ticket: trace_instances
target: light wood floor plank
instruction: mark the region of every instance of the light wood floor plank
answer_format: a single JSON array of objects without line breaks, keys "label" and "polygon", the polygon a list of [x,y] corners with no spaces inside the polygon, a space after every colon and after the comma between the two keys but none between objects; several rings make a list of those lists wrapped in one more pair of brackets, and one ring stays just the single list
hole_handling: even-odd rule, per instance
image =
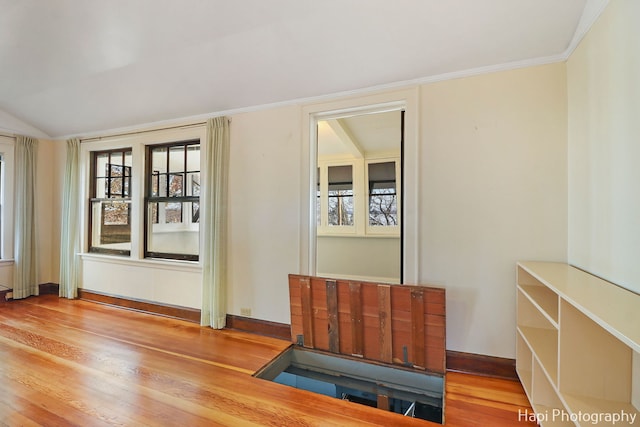
[{"label": "light wood floor plank", "polygon": [[[307,426],[430,426],[435,424],[300,390],[252,377],[254,373],[290,346],[290,342],[229,330],[217,331],[187,322],[120,309],[83,301],[73,301],[46,295],[0,305],[0,426]],[[526,426],[517,421],[518,410],[529,408],[519,383],[452,373],[447,373],[446,426]]]}]

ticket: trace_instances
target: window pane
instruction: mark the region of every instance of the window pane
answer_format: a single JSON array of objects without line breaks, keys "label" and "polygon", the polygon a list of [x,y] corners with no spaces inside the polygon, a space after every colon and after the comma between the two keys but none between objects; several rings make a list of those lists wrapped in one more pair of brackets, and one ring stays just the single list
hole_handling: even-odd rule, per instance
[{"label": "window pane", "polygon": [[189,173],[187,181],[187,196],[200,196],[200,173]]},{"label": "window pane", "polygon": [[395,172],[395,162],[385,162],[383,163],[373,163],[368,165],[369,210],[369,224],[373,226],[393,226],[398,225],[397,200]]},{"label": "window pane", "polygon": [[182,223],[182,203],[178,202],[173,202],[171,203],[160,203],[159,205],[160,207],[164,206],[164,211],[165,223]]},{"label": "window pane", "polygon": [[162,173],[167,173],[167,154],[168,150],[167,147],[159,147],[151,149],[151,168],[153,172]]},{"label": "window pane", "polygon": [[169,180],[168,197],[179,197],[184,196],[184,189],[183,174],[169,174]]},{"label": "window pane", "polygon": [[169,156],[169,172],[183,172],[185,169],[185,146],[176,146],[174,147],[170,147]]},{"label": "window pane", "polygon": [[95,192],[95,197],[98,198],[106,198],[107,182],[106,178],[98,178],[96,179]]},{"label": "window pane", "polygon": [[131,247],[130,201],[114,201],[104,202],[98,201],[92,203],[92,251],[97,250],[130,251]]},{"label": "window pane", "polygon": [[[195,207],[190,203],[179,203],[149,203],[149,218],[152,218],[157,213],[159,217],[159,222],[155,223],[149,220],[147,232],[147,252],[154,254],[175,254],[179,256],[183,255],[186,257],[191,255],[196,256],[199,254],[199,223],[193,221],[193,215]],[[174,222],[170,218],[177,219],[181,212],[188,212],[189,217],[185,223],[180,223],[181,221]]]},{"label": "window pane", "polygon": [[332,166],[328,167],[328,225],[333,226],[340,225],[345,226],[350,226],[354,224],[353,219],[353,177],[351,164],[344,166]]},{"label": "window pane", "polygon": [[188,145],[187,148],[187,171],[191,172],[200,171],[200,145]]},{"label": "window pane", "polygon": [[192,217],[192,223],[199,223],[200,213],[200,206],[199,202],[193,202],[191,207]]},{"label": "window pane", "polygon": [[113,152],[111,153],[110,154],[110,158],[109,163],[112,165],[116,165],[123,166],[123,153],[121,152]]},{"label": "window pane", "polygon": [[105,177],[107,173],[108,170],[107,165],[109,162],[109,154],[107,153],[101,153],[96,155],[96,167],[95,171],[96,177]]},{"label": "window pane", "polygon": [[128,172],[129,170],[129,177],[132,165],[132,153],[131,151],[127,151],[126,153],[125,151],[125,166],[127,166],[129,167]]}]

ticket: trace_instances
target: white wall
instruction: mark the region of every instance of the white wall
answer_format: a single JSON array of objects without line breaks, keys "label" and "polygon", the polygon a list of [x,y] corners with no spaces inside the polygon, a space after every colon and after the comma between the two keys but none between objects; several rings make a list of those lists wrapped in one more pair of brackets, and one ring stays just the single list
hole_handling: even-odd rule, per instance
[{"label": "white wall", "polygon": [[398,283],[400,275],[400,238],[388,236],[384,237],[374,236],[354,236],[326,235],[317,237],[317,262],[316,269],[319,276],[349,278],[387,283]]},{"label": "white wall", "polygon": [[228,268],[229,280],[228,307],[231,314],[240,314],[240,308],[250,308],[253,317],[290,324],[288,285],[287,274],[298,272],[300,260],[300,170],[301,147],[300,134],[300,107],[292,106],[251,113],[234,115],[231,123],[229,195],[229,235]]},{"label": "white wall", "polygon": [[57,274],[59,261],[59,238],[56,234],[56,227],[52,226],[53,214],[59,203],[56,199],[60,198],[61,194],[54,185],[57,172],[54,152],[57,148],[56,143],[49,140],[40,139],[38,144],[37,161],[37,189],[37,233],[38,279],[40,283],[58,283],[59,279]]},{"label": "white wall", "polygon": [[567,62],[569,118],[569,261],[585,270],[640,293],[640,168],[637,163],[640,157],[640,28],[637,23],[640,12],[640,2],[633,0],[617,0],[611,2]]},{"label": "white wall", "polygon": [[438,284],[447,288],[447,349],[505,357],[515,357],[515,264],[517,260],[540,260],[567,261],[567,200],[566,85],[564,64],[554,64],[430,84],[422,87],[420,176],[420,260],[421,282]]}]

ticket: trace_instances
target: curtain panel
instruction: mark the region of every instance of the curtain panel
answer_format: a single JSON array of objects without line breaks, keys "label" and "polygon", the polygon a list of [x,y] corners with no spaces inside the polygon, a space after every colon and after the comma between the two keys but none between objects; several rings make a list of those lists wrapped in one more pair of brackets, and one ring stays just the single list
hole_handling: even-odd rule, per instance
[{"label": "curtain panel", "polygon": [[67,145],[63,193],[60,256],[59,296],[71,299],[77,298],[80,265],[78,257],[80,246],[78,223],[80,223],[78,214],[80,209],[79,204],[80,185],[79,178],[79,162],[80,140],[75,137],[66,141]]},{"label": "curtain panel", "polygon": [[38,140],[30,137],[18,136],[16,140],[15,155],[15,197],[14,204],[15,213],[14,232],[14,263],[13,298],[20,299],[39,294],[39,289],[37,273],[37,253],[36,188],[36,172]]},{"label": "curtain panel", "polygon": [[201,227],[204,238],[201,256],[203,269],[201,325],[210,326],[216,329],[224,328],[226,323],[226,282],[227,278],[226,261],[227,205],[227,192],[229,153],[229,120],[225,116],[207,120],[206,153],[204,168],[206,175],[206,184],[203,188],[201,204],[202,208]]}]

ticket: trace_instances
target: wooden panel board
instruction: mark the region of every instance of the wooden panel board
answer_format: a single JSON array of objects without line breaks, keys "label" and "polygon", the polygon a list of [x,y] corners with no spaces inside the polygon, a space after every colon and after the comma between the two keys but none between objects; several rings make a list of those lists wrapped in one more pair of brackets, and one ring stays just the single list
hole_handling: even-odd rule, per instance
[{"label": "wooden panel board", "polygon": [[303,323],[303,339],[304,337],[303,346],[310,348],[314,348],[314,315],[311,302],[311,284],[309,278],[301,278],[299,281],[301,296],[302,317]]},{"label": "wooden panel board", "polygon": [[338,310],[337,288],[337,284],[335,280],[327,280],[326,283],[327,307],[328,317],[328,328],[329,350],[334,353],[339,353],[340,350],[339,345],[339,340],[340,336],[339,333]]},{"label": "wooden panel board", "polygon": [[397,364],[426,370],[436,373],[444,373],[446,361],[445,333],[446,321],[445,290],[440,288],[410,285],[392,285],[304,276],[289,275],[290,290],[292,342],[298,342],[298,335],[304,335],[305,347],[362,357],[379,362]]},{"label": "wooden panel board", "polygon": [[391,289],[389,285],[378,285],[378,305],[379,327],[380,356],[380,360],[388,363],[392,363],[392,334],[391,311]]},{"label": "wooden panel board", "polygon": [[411,323],[412,337],[413,355],[414,359],[413,361],[414,367],[421,369],[425,369],[425,329],[424,296],[422,290],[418,289],[411,289],[411,314],[412,318]]},{"label": "wooden panel board", "polygon": [[362,316],[361,287],[360,283],[353,282],[349,282],[350,308],[352,336],[352,355],[359,356],[364,356],[364,324]]}]

